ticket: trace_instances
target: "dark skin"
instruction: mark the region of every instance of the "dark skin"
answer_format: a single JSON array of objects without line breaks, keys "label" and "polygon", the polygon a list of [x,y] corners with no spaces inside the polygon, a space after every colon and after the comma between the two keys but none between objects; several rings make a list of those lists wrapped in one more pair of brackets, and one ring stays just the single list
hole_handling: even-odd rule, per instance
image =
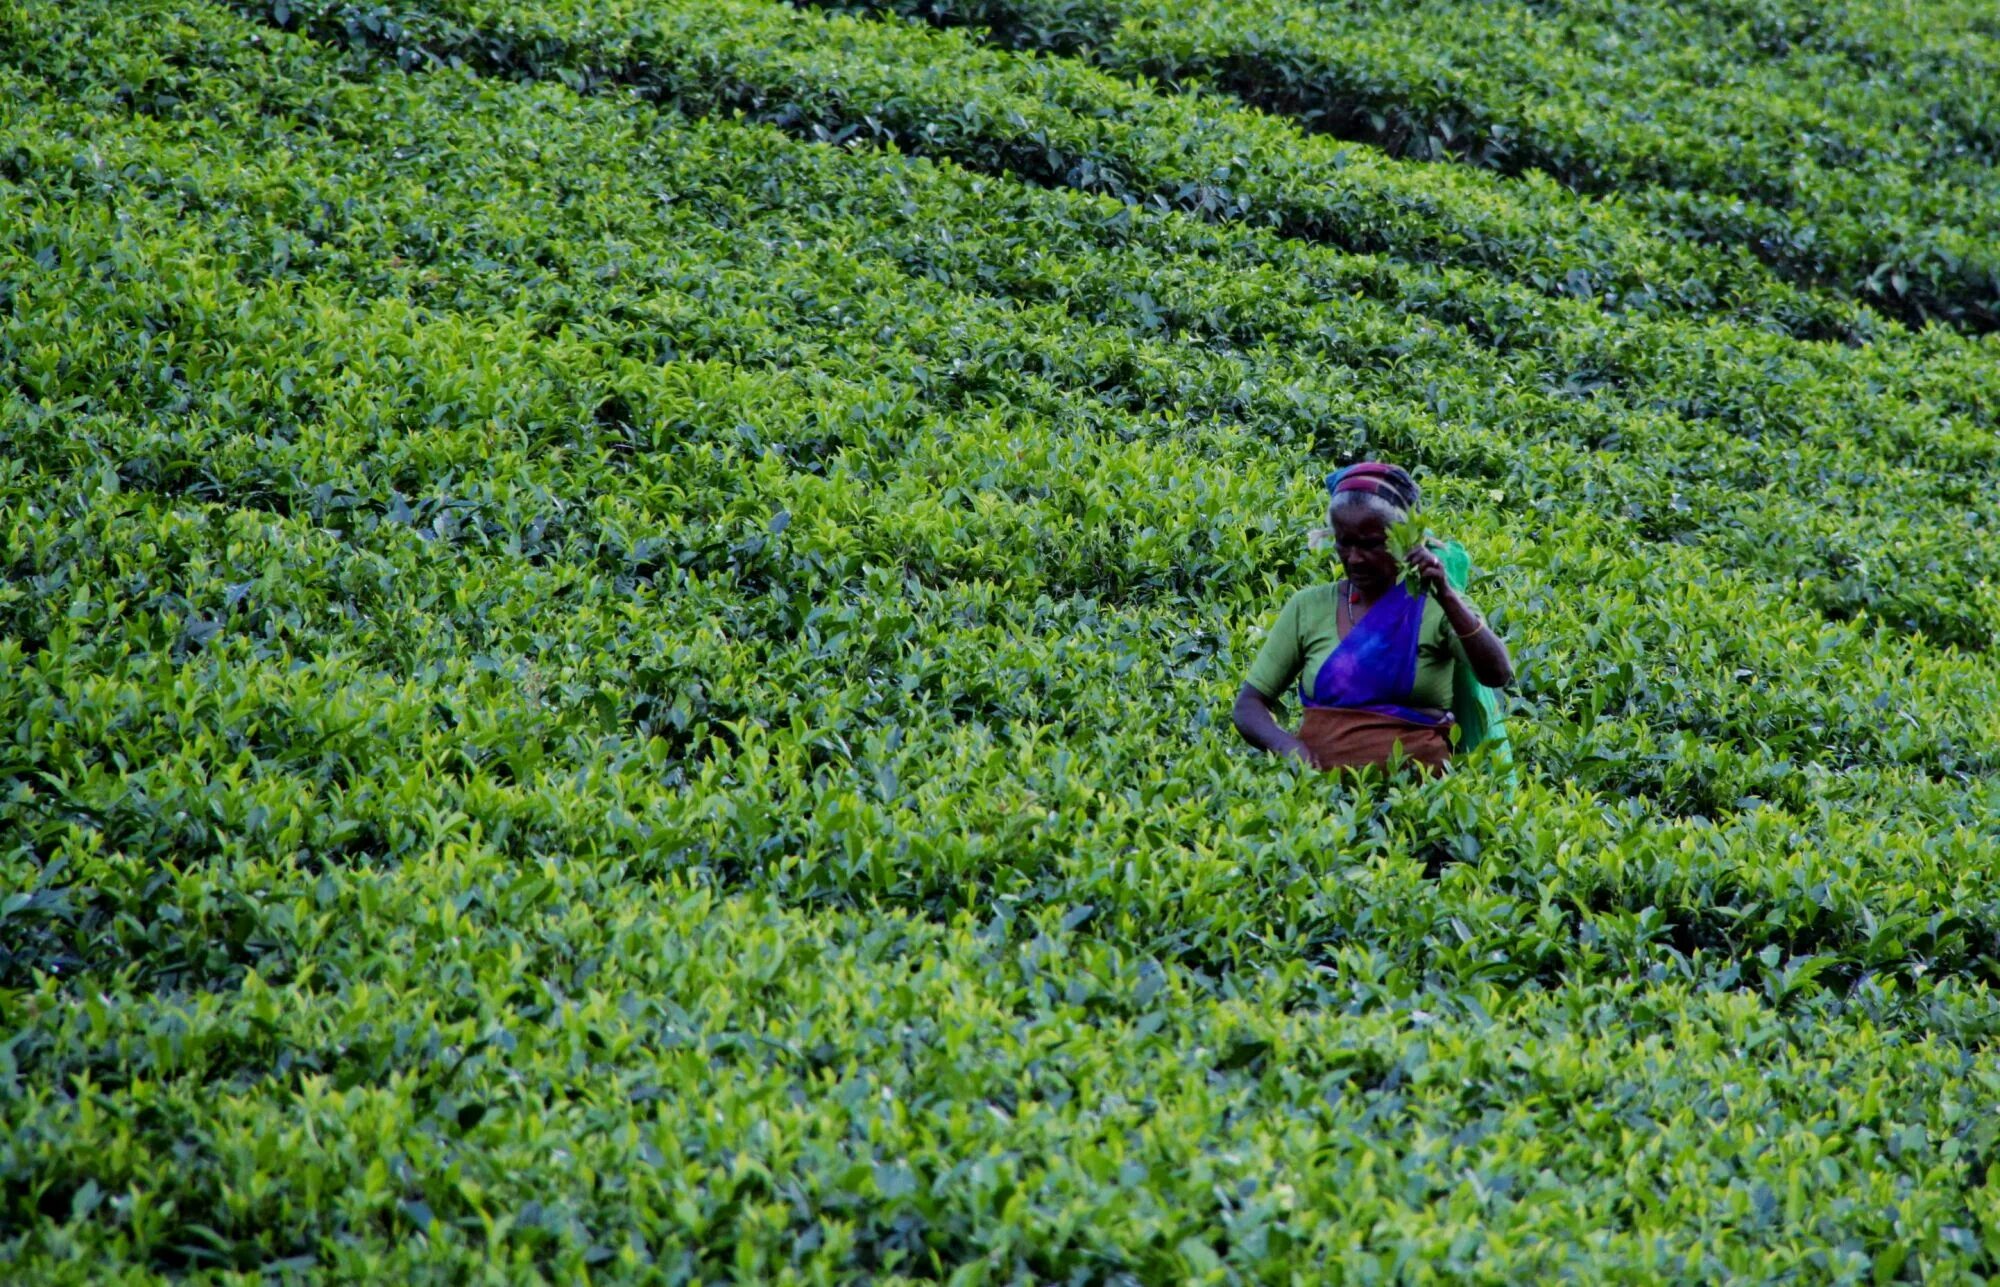
[{"label": "dark skin", "polygon": [[[1336,551],[1349,576],[1340,588],[1344,600],[1351,593],[1356,599],[1343,621],[1342,636],[1395,584],[1403,568],[1388,546],[1389,519],[1376,508],[1336,508],[1331,515]],[[1452,629],[1458,633],[1476,679],[1490,687],[1501,687],[1513,681],[1511,660],[1503,641],[1490,628],[1482,628],[1479,616],[1449,584],[1443,565],[1432,550],[1421,547],[1409,552],[1408,562],[1417,572],[1426,592],[1436,599]],[[1247,742],[1261,749],[1292,758],[1309,767],[1317,767],[1305,745],[1279,722],[1283,706],[1247,683],[1239,690],[1232,712],[1233,723]]]}]

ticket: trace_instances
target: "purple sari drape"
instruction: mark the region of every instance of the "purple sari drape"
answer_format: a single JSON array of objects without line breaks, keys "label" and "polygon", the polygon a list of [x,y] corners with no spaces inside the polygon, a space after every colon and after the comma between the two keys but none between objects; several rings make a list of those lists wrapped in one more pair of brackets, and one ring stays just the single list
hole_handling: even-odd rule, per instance
[{"label": "purple sari drape", "polygon": [[1318,669],[1309,692],[1302,681],[1299,692],[1304,707],[1366,710],[1432,726],[1449,722],[1449,717],[1425,713],[1408,706],[1415,682],[1424,606],[1422,596],[1412,596],[1400,580],[1356,622]]}]

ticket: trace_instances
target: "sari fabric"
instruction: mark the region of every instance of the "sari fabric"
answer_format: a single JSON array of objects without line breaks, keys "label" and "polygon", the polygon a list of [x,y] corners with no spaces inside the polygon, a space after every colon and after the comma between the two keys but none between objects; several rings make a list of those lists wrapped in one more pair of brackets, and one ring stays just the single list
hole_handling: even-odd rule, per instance
[{"label": "sari fabric", "polygon": [[1429,771],[1441,770],[1449,759],[1451,714],[1431,714],[1408,705],[1416,675],[1424,603],[1399,581],[1356,622],[1319,667],[1309,691],[1301,680],[1300,697],[1306,712],[1298,734],[1321,769],[1391,763],[1400,755]]},{"label": "sari fabric", "polygon": [[1441,772],[1451,759],[1450,718],[1440,723],[1419,723],[1373,709],[1307,708],[1296,735],[1311,753],[1313,765],[1322,770],[1369,766],[1388,767],[1400,757],[1418,770],[1429,773]]},{"label": "sari fabric", "polygon": [[1358,709],[1391,716],[1416,724],[1435,726],[1450,722],[1448,717],[1432,716],[1407,705],[1415,682],[1424,606],[1422,596],[1412,596],[1400,581],[1371,606],[1323,661],[1309,690],[1301,679],[1300,699],[1305,709]]},{"label": "sari fabric", "polygon": [[[1480,683],[1467,665],[1459,664],[1454,671],[1453,713],[1460,730],[1458,751],[1463,754],[1481,749],[1503,773],[1511,795],[1518,782],[1509,734],[1504,720],[1500,693]],[[1450,585],[1457,590],[1464,591],[1470,578],[1471,564],[1469,555],[1463,545],[1455,541],[1442,542],[1438,552]]]}]

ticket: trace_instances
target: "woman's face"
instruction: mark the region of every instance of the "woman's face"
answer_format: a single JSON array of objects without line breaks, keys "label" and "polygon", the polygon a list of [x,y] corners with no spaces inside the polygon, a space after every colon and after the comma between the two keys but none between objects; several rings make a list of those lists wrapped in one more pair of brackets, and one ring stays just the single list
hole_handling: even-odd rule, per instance
[{"label": "woman's face", "polygon": [[1356,507],[1349,509],[1337,509],[1332,515],[1336,551],[1354,588],[1366,594],[1378,594],[1387,590],[1401,573],[1400,561],[1388,547],[1389,520],[1377,509]]}]

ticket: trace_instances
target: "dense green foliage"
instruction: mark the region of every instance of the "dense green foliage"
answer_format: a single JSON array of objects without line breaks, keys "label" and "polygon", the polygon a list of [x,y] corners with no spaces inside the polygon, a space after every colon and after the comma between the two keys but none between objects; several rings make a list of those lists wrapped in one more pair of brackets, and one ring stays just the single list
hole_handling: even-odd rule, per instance
[{"label": "dense green foliage", "polygon": [[1596,300],[1619,310],[1731,309],[1805,335],[1867,334],[1871,318],[1777,282],[1745,247],[1700,247],[1660,232],[1616,206],[1578,203],[1550,179],[1503,183],[1479,172],[1427,173],[1327,139],[1303,137],[1283,122],[1224,104],[1160,94],[1068,62],[1040,61],[986,51],[959,33],[798,15],[763,0],[574,0],[532,5],[500,0],[448,0],[407,9],[380,9],[334,0],[277,5],[288,23],[390,55],[406,67],[447,60],[513,76],[561,80],[577,88],[624,86],[661,105],[704,114],[729,109],[816,139],[890,141],[907,151],[1214,218],[1246,219],[1303,239],[1483,268],[1553,294]]},{"label": "dense green foliage", "polygon": [[1203,80],[1320,130],[1380,144],[1400,156],[1465,158],[1513,174],[1539,170],[1585,192],[1620,193],[1629,205],[1707,242],[1747,246],[1791,279],[1834,285],[1909,319],[1936,317],[1988,331],[2000,326],[2000,101],[2000,26],[1969,5],[1914,24],[1907,8],[1767,3],[1678,7],[1603,3],[1359,3],[1330,7],[1307,0],[869,0],[847,7],[891,9],[939,23],[978,25],[1011,47],[1083,53],[1099,66],[1172,84]]},{"label": "dense green foliage", "polygon": [[[1973,1277],[2000,1267],[1999,1087],[2000,677],[1993,668],[2000,340],[1903,326],[1821,286],[1780,281],[1744,246],[1689,244],[1643,200],[1604,204],[1543,180],[1397,160],[1240,108],[931,28],[754,2],[441,0],[405,6],[97,0],[0,16],[0,702],[9,732],[0,835],[0,1258],[27,1280],[217,1272],[634,1277],[1059,1279]],[[1244,752],[1225,707],[1283,594],[1330,572],[1305,546],[1326,464],[1366,451],[1408,462],[1483,569],[1474,592],[1513,647],[1519,791],[1472,763],[1439,782],[1318,779]]]}]

